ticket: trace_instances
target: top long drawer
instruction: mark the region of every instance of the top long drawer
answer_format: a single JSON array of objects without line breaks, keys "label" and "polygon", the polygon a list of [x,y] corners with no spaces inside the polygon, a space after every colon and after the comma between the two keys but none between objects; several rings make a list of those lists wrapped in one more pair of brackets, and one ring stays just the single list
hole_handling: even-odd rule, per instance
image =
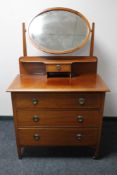
[{"label": "top long drawer", "polygon": [[100,105],[100,93],[64,93],[32,93],[28,92],[30,93],[17,93],[13,94],[13,99],[16,107],[19,108],[98,108]]}]

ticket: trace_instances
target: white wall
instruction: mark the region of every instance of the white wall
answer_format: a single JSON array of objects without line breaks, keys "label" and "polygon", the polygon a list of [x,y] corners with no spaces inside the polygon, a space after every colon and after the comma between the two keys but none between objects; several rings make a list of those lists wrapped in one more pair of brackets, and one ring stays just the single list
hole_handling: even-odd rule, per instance
[{"label": "white wall", "polygon": [[[99,57],[98,64],[98,71],[111,89],[111,93],[108,93],[106,97],[105,110],[105,114],[103,115],[110,116],[117,116],[117,56],[117,42],[116,44],[117,38],[117,0],[76,0],[35,0],[31,1],[27,0],[22,0],[18,1],[14,0],[3,0],[5,1],[0,0],[0,115],[12,115],[12,108],[11,104],[10,93],[5,92],[10,83],[19,72],[18,62],[18,58],[22,55],[21,24],[22,22],[26,22],[27,25],[33,17],[37,14],[42,10],[49,7],[65,7],[72,8],[84,14],[88,18],[90,22],[96,22],[95,50],[95,55]],[[29,52],[30,55],[37,54],[42,54],[41,52],[39,53],[30,45]],[[82,54],[83,50],[79,53]]]}]

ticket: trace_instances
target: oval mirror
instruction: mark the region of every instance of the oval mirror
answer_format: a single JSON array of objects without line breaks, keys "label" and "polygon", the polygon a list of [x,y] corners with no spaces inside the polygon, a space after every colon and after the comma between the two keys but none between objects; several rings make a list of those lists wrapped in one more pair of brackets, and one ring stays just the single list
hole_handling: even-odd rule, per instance
[{"label": "oval mirror", "polygon": [[90,25],[87,19],[80,13],[71,9],[63,8],[52,8],[44,11],[39,14],[35,17],[34,17],[30,23],[29,28],[28,30],[30,39],[36,48],[48,53],[57,54],[69,53],[77,50],[81,48],[85,45],[88,40],[90,34],[91,28],[90,30]]}]

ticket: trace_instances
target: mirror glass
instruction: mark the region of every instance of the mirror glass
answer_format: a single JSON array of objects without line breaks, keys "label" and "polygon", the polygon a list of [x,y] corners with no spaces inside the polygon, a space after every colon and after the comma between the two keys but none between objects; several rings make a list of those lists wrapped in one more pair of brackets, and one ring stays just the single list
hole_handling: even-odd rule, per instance
[{"label": "mirror glass", "polygon": [[31,22],[28,30],[30,39],[36,48],[39,49],[48,53],[60,54],[65,53],[69,53],[79,49],[84,46],[87,41],[89,37],[90,31],[90,26],[86,18],[80,13],[70,9],[58,8],[59,9],[54,8],[56,9],[51,9],[43,12],[34,17]]}]

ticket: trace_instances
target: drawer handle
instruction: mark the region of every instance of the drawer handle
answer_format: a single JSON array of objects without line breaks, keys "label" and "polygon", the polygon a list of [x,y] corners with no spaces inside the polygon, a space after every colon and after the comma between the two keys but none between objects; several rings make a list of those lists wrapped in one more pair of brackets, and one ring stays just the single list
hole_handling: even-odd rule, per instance
[{"label": "drawer handle", "polygon": [[76,139],[79,141],[81,141],[83,137],[83,134],[80,133],[76,135]]},{"label": "drawer handle", "polygon": [[82,123],[84,121],[84,117],[80,115],[78,116],[77,117],[77,122]]},{"label": "drawer handle", "polygon": [[32,100],[32,104],[34,105],[38,104],[38,99],[34,98]]},{"label": "drawer handle", "polygon": [[32,118],[33,122],[38,122],[40,120],[38,115],[34,115]]},{"label": "drawer handle", "polygon": [[86,101],[85,98],[79,98],[79,103],[80,105],[84,105]]},{"label": "drawer handle", "polygon": [[58,64],[57,63],[56,68],[59,72],[61,70],[61,66],[62,65]]},{"label": "drawer handle", "polygon": [[35,141],[39,141],[40,139],[39,133],[38,135],[36,132],[33,136],[33,137]]}]

